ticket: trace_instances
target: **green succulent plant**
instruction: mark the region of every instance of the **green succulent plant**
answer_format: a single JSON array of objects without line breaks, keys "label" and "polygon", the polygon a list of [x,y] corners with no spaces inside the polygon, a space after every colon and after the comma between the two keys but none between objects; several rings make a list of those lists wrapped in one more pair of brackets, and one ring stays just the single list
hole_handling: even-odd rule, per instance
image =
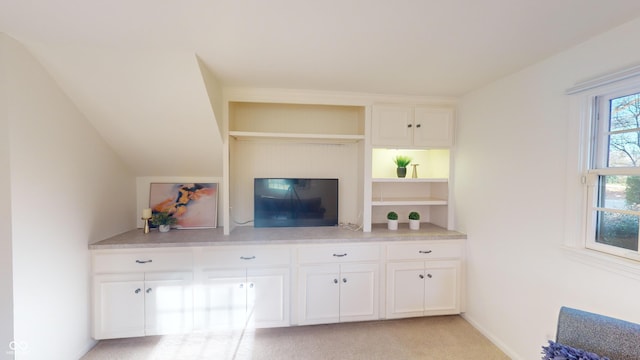
[{"label": "green succulent plant", "polygon": [[411,158],[411,157],[403,155],[399,155],[394,158],[394,163],[400,168],[406,168],[410,163],[412,159]]},{"label": "green succulent plant", "polygon": [[169,213],[165,212],[158,212],[153,214],[151,219],[151,223],[156,226],[163,225],[173,225],[177,224],[178,219],[170,215]]},{"label": "green succulent plant", "polygon": [[398,220],[398,214],[395,212],[392,211],[387,214],[387,219],[390,220]]},{"label": "green succulent plant", "polygon": [[412,220],[420,220],[420,214],[417,212],[410,212],[409,215],[409,219]]}]

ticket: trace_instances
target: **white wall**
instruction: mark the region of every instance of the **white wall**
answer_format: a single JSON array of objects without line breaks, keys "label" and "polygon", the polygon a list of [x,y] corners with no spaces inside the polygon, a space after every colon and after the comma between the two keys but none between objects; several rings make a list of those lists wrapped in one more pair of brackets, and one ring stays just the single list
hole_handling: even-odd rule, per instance
[{"label": "white wall", "polygon": [[10,348],[10,344],[13,340],[13,280],[11,234],[11,205],[9,159],[9,125],[6,100],[7,88],[5,78],[7,73],[4,48],[7,40],[6,36],[0,33],[0,295],[0,359],[13,359],[13,353]]},{"label": "white wall", "polygon": [[90,337],[90,265],[88,243],[135,228],[135,179],[46,72],[22,46],[7,36],[2,50],[6,57],[7,79],[2,80],[7,88],[7,102],[9,123],[13,267],[15,340],[26,344],[26,348],[16,354],[16,359],[77,359],[95,343]]},{"label": "white wall", "polygon": [[577,198],[565,196],[580,188],[574,149],[577,145],[578,132],[569,115],[569,98],[563,93],[577,82],[640,62],[640,48],[629,43],[640,31],[640,18],[465,96],[460,103],[455,171],[456,177],[455,187],[458,228],[468,234],[468,293],[466,318],[497,343],[514,359],[539,359],[542,344],[554,337],[559,306],[567,305],[640,323],[640,313],[637,300],[640,296],[640,280],[579,262],[562,249],[565,233],[572,234],[575,217],[564,217],[579,211]]}]

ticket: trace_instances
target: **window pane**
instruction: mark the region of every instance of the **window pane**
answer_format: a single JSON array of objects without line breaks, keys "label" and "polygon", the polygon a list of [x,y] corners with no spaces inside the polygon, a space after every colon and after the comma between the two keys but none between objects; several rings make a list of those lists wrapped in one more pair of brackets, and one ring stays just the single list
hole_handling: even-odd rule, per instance
[{"label": "window pane", "polygon": [[596,242],[621,248],[636,251],[638,250],[638,216],[632,215],[615,213],[609,212],[599,211],[597,217]]},{"label": "window pane", "polygon": [[600,190],[598,196],[598,207],[612,209],[625,210],[640,211],[640,176],[629,176],[623,175],[617,176],[613,175],[599,176]]},{"label": "window pane", "polygon": [[610,100],[610,131],[633,129],[640,128],[640,93],[629,95],[613,99]]},{"label": "window pane", "polygon": [[609,146],[608,167],[635,167],[640,165],[640,132],[629,132],[627,133],[610,134],[609,139]]}]

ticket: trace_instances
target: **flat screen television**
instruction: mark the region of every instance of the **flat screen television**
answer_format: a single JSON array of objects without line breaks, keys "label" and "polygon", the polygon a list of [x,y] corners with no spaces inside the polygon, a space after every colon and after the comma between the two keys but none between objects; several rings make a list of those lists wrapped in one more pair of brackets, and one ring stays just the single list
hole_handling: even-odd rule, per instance
[{"label": "flat screen television", "polygon": [[338,179],[320,178],[254,178],[254,227],[299,227],[332,226],[338,225]]}]

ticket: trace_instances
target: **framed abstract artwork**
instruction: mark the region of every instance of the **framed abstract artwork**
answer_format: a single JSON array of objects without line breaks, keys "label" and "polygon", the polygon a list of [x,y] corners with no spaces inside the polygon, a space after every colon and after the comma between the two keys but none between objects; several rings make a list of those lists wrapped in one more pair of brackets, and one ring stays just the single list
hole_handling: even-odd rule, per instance
[{"label": "framed abstract artwork", "polygon": [[171,216],[177,218],[177,224],[174,228],[183,229],[210,228],[217,228],[217,209],[218,187],[218,183],[150,183],[149,207],[152,209],[152,213],[167,212]]}]

